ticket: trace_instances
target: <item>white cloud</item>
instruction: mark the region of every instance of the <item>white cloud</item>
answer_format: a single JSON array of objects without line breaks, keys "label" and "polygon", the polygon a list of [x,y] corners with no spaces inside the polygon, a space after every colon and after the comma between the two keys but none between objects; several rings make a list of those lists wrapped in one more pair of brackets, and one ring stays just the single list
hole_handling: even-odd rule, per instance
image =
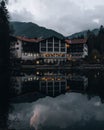
[{"label": "white cloud", "polygon": [[100,20],[99,22],[99,19],[93,19],[93,22],[99,24]]},{"label": "white cloud", "polygon": [[[104,24],[104,18],[103,14],[104,10],[104,0],[63,0],[51,0],[53,1],[47,0],[10,0],[8,8],[12,17],[13,20],[26,21],[35,22],[35,23],[45,27],[53,29],[62,33],[65,35],[68,35],[78,31],[81,31],[87,29],[92,29],[101,25],[99,24]],[[27,11],[29,15],[31,16],[27,15]],[[15,17],[14,15],[15,13]]]}]

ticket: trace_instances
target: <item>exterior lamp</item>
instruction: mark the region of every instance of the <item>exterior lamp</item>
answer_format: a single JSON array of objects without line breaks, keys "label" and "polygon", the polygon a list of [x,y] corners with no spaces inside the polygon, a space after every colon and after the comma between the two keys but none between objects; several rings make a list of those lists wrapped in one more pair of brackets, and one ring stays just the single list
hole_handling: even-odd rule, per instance
[{"label": "exterior lamp", "polygon": [[71,46],[68,44],[66,44],[66,47],[69,48]]},{"label": "exterior lamp", "polygon": [[38,75],[39,73],[40,72],[35,73]]},{"label": "exterior lamp", "polygon": [[36,61],[36,64],[39,64],[39,61]]},{"label": "exterior lamp", "polygon": [[94,59],[96,59],[97,58],[95,54]]}]

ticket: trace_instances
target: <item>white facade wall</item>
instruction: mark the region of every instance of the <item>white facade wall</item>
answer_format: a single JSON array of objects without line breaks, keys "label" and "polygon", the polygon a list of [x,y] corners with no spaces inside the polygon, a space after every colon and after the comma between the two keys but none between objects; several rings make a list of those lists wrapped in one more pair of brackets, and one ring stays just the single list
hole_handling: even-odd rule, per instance
[{"label": "white facade wall", "polygon": [[15,50],[15,57],[17,58],[21,58],[22,52],[22,41],[18,40],[17,40],[14,45],[14,50],[15,48],[14,52]]},{"label": "white facade wall", "polygon": [[21,40],[17,40],[17,43],[16,41],[14,46],[15,50],[15,54],[16,58],[19,58],[23,60],[36,60],[34,59],[39,58],[39,54],[37,53],[26,53],[21,50],[23,50],[22,45],[22,41]]},{"label": "white facade wall", "polygon": [[24,60],[34,60],[38,58],[39,58],[39,54],[37,53],[22,53],[21,59]]},{"label": "white facade wall", "polygon": [[88,57],[88,49],[87,44],[84,44],[83,47],[83,57],[84,59],[87,55]]}]

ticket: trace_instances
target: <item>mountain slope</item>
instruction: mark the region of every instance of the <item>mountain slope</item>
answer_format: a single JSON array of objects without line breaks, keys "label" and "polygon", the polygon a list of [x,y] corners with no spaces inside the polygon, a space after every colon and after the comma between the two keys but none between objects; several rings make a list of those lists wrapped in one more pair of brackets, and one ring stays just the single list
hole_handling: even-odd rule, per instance
[{"label": "mountain slope", "polygon": [[[87,32],[89,31],[87,30],[80,32],[72,34],[72,35],[66,37],[70,39],[77,38],[82,36],[87,37]],[[95,29],[91,31],[96,35],[98,34],[99,30],[100,29]]]},{"label": "mountain slope", "polygon": [[12,27],[14,31],[14,35],[17,36],[23,36],[31,38],[33,38],[37,37],[35,38],[40,37],[45,38],[53,36],[57,36],[57,37],[61,38],[65,37],[63,35],[53,30],[38,26],[39,25],[29,22],[30,23],[22,22],[11,22],[10,25],[11,29]]}]

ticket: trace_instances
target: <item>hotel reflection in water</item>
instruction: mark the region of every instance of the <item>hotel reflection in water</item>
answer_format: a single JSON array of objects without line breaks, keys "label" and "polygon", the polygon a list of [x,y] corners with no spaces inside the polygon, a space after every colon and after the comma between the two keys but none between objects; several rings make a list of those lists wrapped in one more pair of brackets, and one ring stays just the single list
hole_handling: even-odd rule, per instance
[{"label": "hotel reflection in water", "polygon": [[86,90],[88,85],[88,81],[87,77],[83,76],[75,75],[76,74],[71,74],[63,73],[65,74],[58,72],[59,73],[53,72],[43,72],[45,73],[40,72],[35,72],[37,73],[29,75],[25,74],[21,75],[23,76],[20,76],[16,77],[18,76],[13,77],[13,87],[14,85],[13,93],[15,92],[16,95],[22,95],[28,93],[34,92],[38,92],[44,94],[44,95],[54,97],[67,92],[79,92],[84,93]]}]

